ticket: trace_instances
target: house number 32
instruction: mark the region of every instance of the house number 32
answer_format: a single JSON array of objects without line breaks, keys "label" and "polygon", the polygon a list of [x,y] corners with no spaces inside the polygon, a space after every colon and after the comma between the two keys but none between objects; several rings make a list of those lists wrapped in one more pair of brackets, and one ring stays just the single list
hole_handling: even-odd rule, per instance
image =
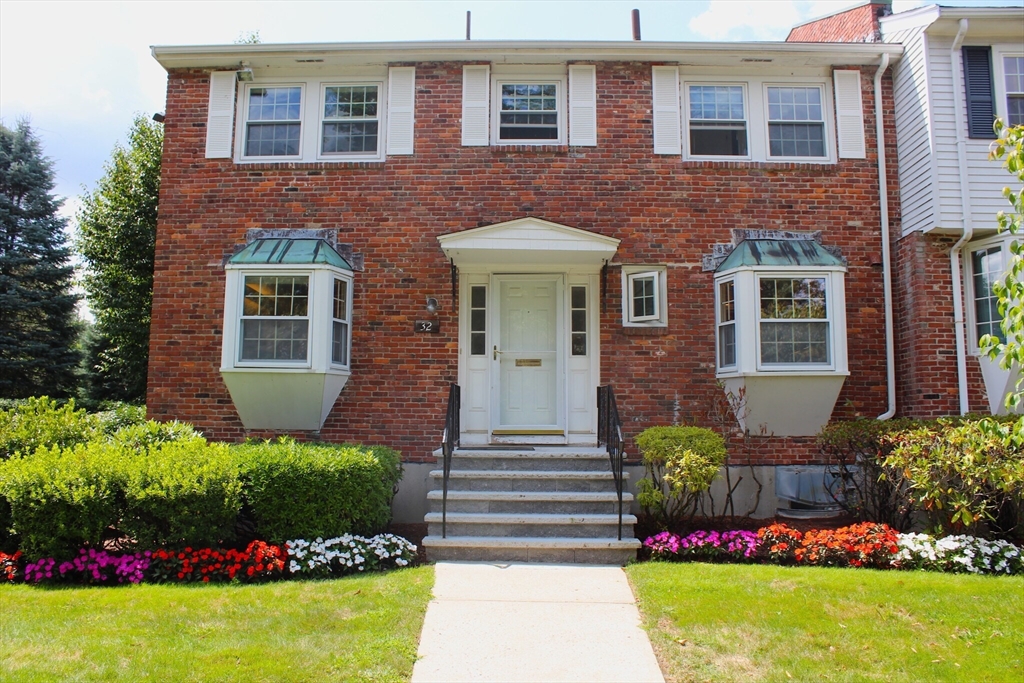
[{"label": "house number 32", "polygon": [[440,333],[440,326],[438,321],[430,320],[425,321],[418,321],[414,322],[414,332],[419,333]]}]

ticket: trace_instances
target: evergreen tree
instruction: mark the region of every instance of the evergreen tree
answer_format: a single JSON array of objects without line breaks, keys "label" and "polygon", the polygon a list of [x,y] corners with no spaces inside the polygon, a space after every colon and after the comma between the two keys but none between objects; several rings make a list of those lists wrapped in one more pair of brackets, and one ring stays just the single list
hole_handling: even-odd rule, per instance
[{"label": "evergreen tree", "polygon": [[86,263],[86,272],[83,282],[91,309],[95,316],[95,326],[86,350],[90,373],[85,388],[85,398],[92,401],[115,400],[138,402],[145,400],[146,389],[157,211],[163,137],[163,126],[137,115],[129,132],[127,146],[116,146],[95,191],[83,198],[83,207],[78,216],[79,239],[78,248]]},{"label": "evergreen tree", "polygon": [[41,146],[26,122],[19,122],[13,130],[0,123],[0,397],[17,398],[39,395],[62,397],[74,394],[79,356],[74,347],[78,330],[75,309],[78,297],[71,293],[74,273],[64,231],[67,221],[57,215],[61,202],[51,194],[54,186],[52,164],[42,153]]}]

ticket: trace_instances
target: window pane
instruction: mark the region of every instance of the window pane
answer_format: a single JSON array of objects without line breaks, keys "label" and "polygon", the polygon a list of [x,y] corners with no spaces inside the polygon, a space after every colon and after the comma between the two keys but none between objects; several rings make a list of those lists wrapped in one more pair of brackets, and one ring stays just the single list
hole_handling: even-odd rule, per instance
[{"label": "window pane", "polygon": [[308,320],[286,320],[248,319],[242,321],[241,360],[271,360],[286,361],[307,360]]},{"label": "window pane", "polygon": [[571,307],[575,309],[585,309],[587,304],[586,287],[574,286],[571,290]]},{"label": "window pane", "polygon": [[470,354],[476,356],[485,355],[486,351],[486,286],[471,286],[470,291]]},{"label": "window pane", "polygon": [[1008,97],[1007,107],[1008,109],[1007,118],[1009,126],[1015,126],[1024,125],[1024,95],[1014,95]]},{"label": "window pane", "polygon": [[719,284],[719,321],[723,323],[735,320],[734,281],[728,281]]},{"label": "window pane", "polygon": [[650,317],[655,315],[655,280],[652,276],[643,278],[633,278],[632,283],[632,309],[634,318]]},{"label": "window pane", "polygon": [[719,367],[725,367],[735,365],[736,361],[735,334],[735,324],[720,325],[719,332]]},{"label": "window pane", "polygon": [[761,279],[760,286],[761,293],[760,307],[762,319],[823,319],[827,317],[827,305],[825,291],[825,282],[824,278],[782,279],[766,279]]},{"label": "window pane", "polygon": [[583,310],[573,310],[571,314],[572,319],[571,322],[572,327],[571,328],[573,332],[586,332],[586,309]]},{"label": "window pane", "polygon": [[300,123],[277,124],[251,123],[247,125],[247,133],[245,153],[248,156],[297,156],[299,152]]},{"label": "window pane", "polygon": [[471,331],[477,332],[481,332],[485,331],[486,319],[486,311],[481,309],[471,310]]},{"label": "window pane", "polygon": [[825,364],[829,363],[828,322],[817,322],[791,321],[793,322],[762,322],[760,327],[761,333],[761,364],[799,364],[808,363]]},{"label": "window pane", "polygon": [[485,355],[486,351],[485,344],[485,334],[482,332],[473,332],[471,335],[471,345],[470,354],[476,356]]},{"label": "window pane", "polygon": [[306,316],[308,300],[308,276],[245,276],[243,315],[280,316]]},{"label": "window pane", "polygon": [[998,300],[993,290],[993,285],[1003,274],[1004,267],[1002,247],[998,246],[972,251],[971,260],[973,279],[975,318],[975,341],[978,342],[983,335],[990,334],[999,338],[1005,344],[1005,336],[1000,326],[1001,318],[998,312]]},{"label": "window pane", "polygon": [[373,121],[365,122],[339,123],[331,123],[325,122],[323,127],[322,150],[324,154],[358,152],[376,152],[378,141],[378,122]]},{"label": "window pane", "polygon": [[1017,56],[1015,57],[1004,57],[1005,89],[1008,94],[1020,93],[1024,93],[1024,57]]},{"label": "window pane", "polygon": [[333,324],[332,351],[332,361],[337,364],[348,365],[348,351],[349,347],[348,338],[348,331],[349,327],[347,323],[335,320]]},{"label": "window pane", "polygon": [[572,344],[571,355],[576,356],[587,356],[587,348],[586,333],[572,333]]},{"label": "window pane", "polygon": [[248,121],[297,121],[300,115],[301,95],[301,86],[288,87],[250,88],[249,96]]},{"label": "window pane", "polygon": [[570,290],[571,320],[571,355],[576,356],[585,356],[587,352],[587,288],[583,286],[573,286]]},{"label": "window pane", "polygon": [[689,86],[690,100],[690,153],[696,155],[747,155],[747,138],[742,86]]},{"label": "window pane", "polygon": [[769,127],[769,144],[771,156],[814,157],[825,157],[824,124],[783,124],[771,123]]},{"label": "window pane", "polygon": [[473,286],[471,289],[471,307],[475,309],[478,308],[485,308],[486,304],[486,288],[482,286]]}]

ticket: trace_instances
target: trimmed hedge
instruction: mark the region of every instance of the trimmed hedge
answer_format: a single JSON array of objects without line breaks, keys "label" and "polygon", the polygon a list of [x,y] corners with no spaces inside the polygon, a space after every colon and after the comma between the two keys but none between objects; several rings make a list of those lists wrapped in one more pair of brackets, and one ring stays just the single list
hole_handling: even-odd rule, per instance
[{"label": "trimmed hedge", "polygon": [[47,397],[29,398],[6,410],[0,410],[0,460],[11,457],[16,453],[31,454],[41,447],[67,447],[87,442],[101,437],[103,433],[99,419],[83,410],[76,410],[73,399],[62,405]]},{"label": "trimmed hedge", "polygon": [[372,535],[384,529],[391,518],[390,504],[402,472],[399,453],[389,448],[346,445],[304,444],[284,439],[278,442],[242,445],[234,448],[241,472],[244,500],[254,519],[258,536],[276,543],[291,538],[327,538],[350,533]]}]

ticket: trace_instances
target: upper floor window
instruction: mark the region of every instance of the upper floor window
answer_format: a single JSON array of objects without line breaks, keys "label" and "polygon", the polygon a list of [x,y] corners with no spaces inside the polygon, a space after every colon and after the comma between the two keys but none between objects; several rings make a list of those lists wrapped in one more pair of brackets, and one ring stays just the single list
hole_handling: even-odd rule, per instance
[{"label": "upper floor window", "polygon": [[818,86],[805,87],[787,86],[767,86],[769,157],[821,158],[826,156],[824,112],[822,88]]},{"label": "upper floor window", "polygon": [[1006,121],[1009,126],[1024,125],[1024,56],[1005,56],[1004,61],[1004,77],[1006,96]]},{"label": "upper floor window", "polygon": [[329,85],[324,87],[321,153],[325,155],[353,153],[376,153],[378,148],[379,126],[378,85]]},{"label": "upper floor window", "polygon": [[689,85],[687,89],[689,120],[689,151],[691,156],[746,156],[748,152],[744,87],[740,85]]},{"label": "upper floor window", "polygon": [[499,82],[499,106],[498,139],[503,142],[530,141],[556,141],[560,138],[559,131],[560,101],[558,83],[542,82]]},{"label": "upper floor window", "polygon": [[245,138],[244,155],[248,157],[267,157],[300,156],[301,150],[302,86],[262,87],[250,87],[246,90],[245,123]]}]

